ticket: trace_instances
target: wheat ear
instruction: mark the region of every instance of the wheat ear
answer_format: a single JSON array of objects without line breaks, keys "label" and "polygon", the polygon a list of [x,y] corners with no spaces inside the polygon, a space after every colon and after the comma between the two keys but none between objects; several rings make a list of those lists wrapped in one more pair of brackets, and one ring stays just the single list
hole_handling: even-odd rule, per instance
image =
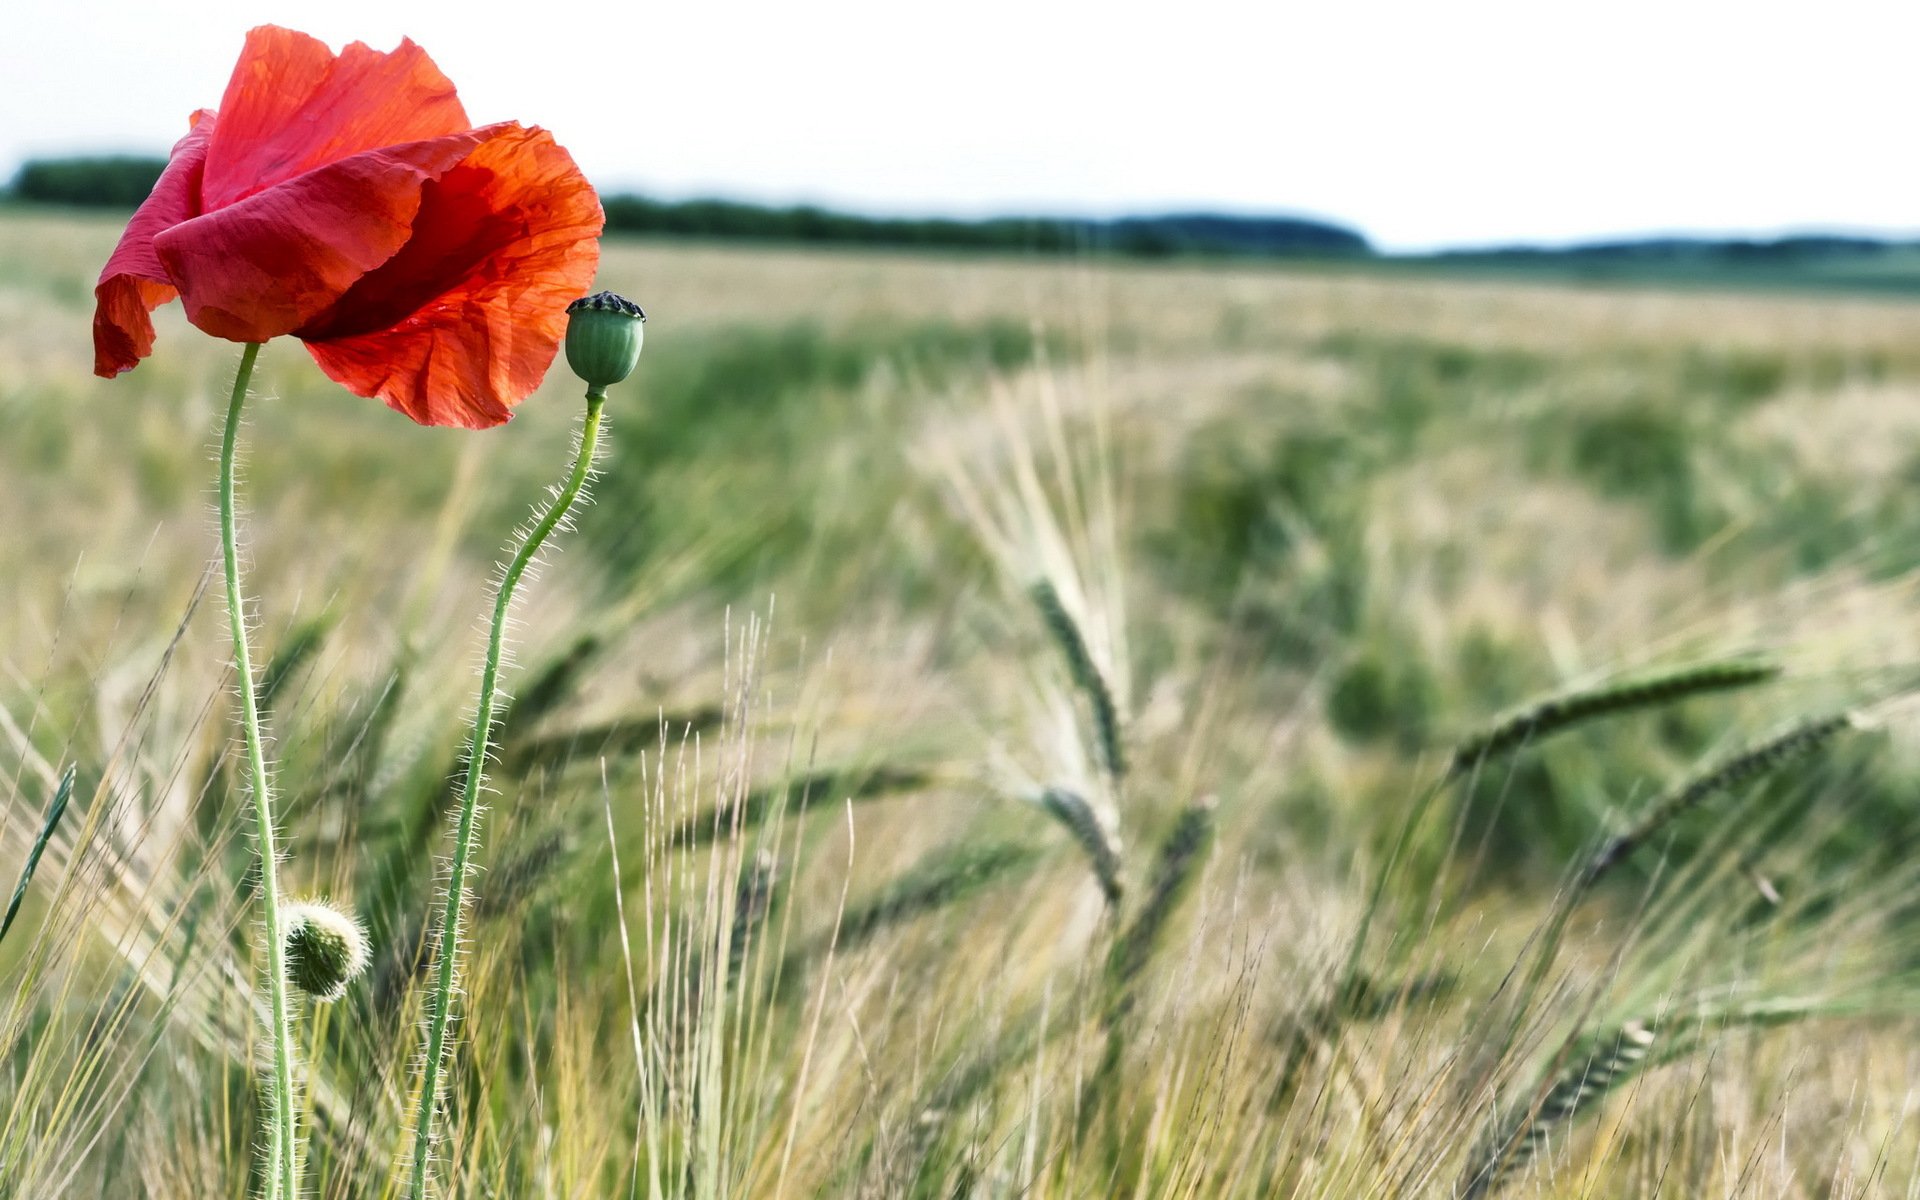
[{"label": "wheat ear", "polygon": [[1037,799],[1040,806],[1063,825],[1088,856],[1094,874],[1109,905],[1118,905],[1124,892],[1118,847],[1087,801],[1075,792],[1064,788],[1051,787],[1044,790]]},{"label": "wheat ear", "polygon": [[1095,664],[1079,626],[1065,607],[1057,590],[1050,581],[1042,580],[1031,586],[1030,592],[1044,623],[1063,655],[1074,683],[1087,699],[1092,712],[1094,742],[1102,767],[1117,786],[1126,770],[1117,705],[1105,678]]},{"label": "wheat ear", "polygon": [[1556,1130],[1578,1118],[1634,1074],[1646,1062],[1659,1037],[1659,1029],[1652,1021],[1632,1020],[1580,1043],[1569,1065],[1555,1076],[1536,1106],[1484,1144],[1465,1174],[1457,1194],[1464,1200],[1479,1200],[1504,1183],[1536,1156]]},{"label": "wheat ear", "polygon": [[1700,662],[1656,673],[1620,680],[1538,701],[1462,741],[1455,749],[1450,773],[1458,776],[1528,745],[1587,722],[1667,705],[1700,695],[1735,690],[1771,681],[1779,676],[1782,669],[1776,663],[1751,657]]},{"label": "wheat ear", "polygon": [[1631,828],[1610,838],[1590,860],[1581,878],[1581,887],[1588,887],[1627,859],[1668,823],[1714,796],[1775,771],[1789,763],[1817,752],[1842,734],[1861,727],[1860,719],[1852,710],[1805,720],[1777,735],[1747,749],[1698,774],[1652,805]]}]

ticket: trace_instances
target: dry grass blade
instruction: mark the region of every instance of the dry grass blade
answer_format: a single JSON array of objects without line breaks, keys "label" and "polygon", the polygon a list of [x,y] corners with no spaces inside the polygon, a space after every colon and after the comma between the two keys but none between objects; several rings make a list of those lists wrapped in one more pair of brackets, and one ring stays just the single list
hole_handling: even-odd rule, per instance
[{"label": "dry grass blade", "polygon": [[1749,657],[1702,662],[1572,692],[1540,701],[1463,740],[1454,751],[1451,772],[1458,776],[1523,747],[1591,721],[1663,706],[1701,695],[1741,689],[1772,681],[1782,672],[1778,664]]},{"label": "dry grass blade", "polygon": [[0,940],[4,940],[15,921],[35,872],[69,804],[75,786],[76,768],[69,766],[61,777],[40,830],[28,854],[20,877],[12,894],[4,916],[0,921]]}]

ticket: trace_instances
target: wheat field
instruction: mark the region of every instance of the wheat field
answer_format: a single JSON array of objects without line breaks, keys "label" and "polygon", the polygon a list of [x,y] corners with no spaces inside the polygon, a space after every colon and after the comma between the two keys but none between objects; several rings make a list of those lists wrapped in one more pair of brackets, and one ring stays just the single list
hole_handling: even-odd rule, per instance
[{"label": "wheat field", "polygon": [[[519,607],[448,1107],[443,1179],[457,1197],[1920,1196],[1920,861],[1920,619],[1920,304],[1839,296],[1532,285],[1364,270],[1000,259],[610,241],[599,281],[648,307],[648,349],[635,379],[613,391],[596,497]],[[250,1196],[260,1059],[251,874],[215,558],[211,450],[238,353],[163,310],[155,356],[114,382],[89,375],[91,286],[117,222],[21,210],[0,214],[0,722],[0,889],[31,871],[0,949],[0,1196]],[[431,910],[493,571],[508,533],[564,467],[580,401],[563,368],[499,431],[428,430],[336,388],[286,339],[263,352],[245,436],[246,537],[292,891],[352,906],[373,937],[373,967],[343,1000],[300,1017],[315,1196],[399,1194]]]}]

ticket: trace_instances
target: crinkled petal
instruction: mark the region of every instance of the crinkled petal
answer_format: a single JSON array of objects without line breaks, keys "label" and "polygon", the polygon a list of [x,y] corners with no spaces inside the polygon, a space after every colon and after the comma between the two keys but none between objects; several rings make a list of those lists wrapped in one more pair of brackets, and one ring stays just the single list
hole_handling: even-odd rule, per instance
[{"label": "crinkled petal", "polygon": [[205,176],[205,209],[212,210],[230,205],[323,166],[371,150],[463,132],[472,128],[452,84],[419,46],[406,39],[390,54],[353,42],[336,57],[322,41],[271,25],[251,29],[222,101],[220,128],[209,150]]},{"label": "crinkled petal", "polygon": [[490,136],[491,128],[361,153],[313,171],[235,204],[164,229],[152,242],[169,279],[179,291],[191,323],[207,333],[237,341],[260,341],[297,330],[328,310],[366,274],[390,260],[412,237],[425,186],[453,170]]},{"label": "crinkled petal", "polygon": [[96,311],[94,319],[95,374],[109,378],[131,369],[152,350],[155,332],[149,313],[175,297],[176,291],[153,246],[158,233],[199,214],[203,168],[216,123],[213,113],[202,110],[194,114],[191,131],[174,146],[168,162],[148,199],[140,205],[107,263],[96,286]]},{"label": "crinkled petal", "polygon": [[571,158],[543,129],[491,126],[491,137],[458,166],[425,187],[413,239],[380,270],[367,274],[328,314],[298,332],[325,373],[358,395],[378,398],[420,424],[486,428],[508,420],[511,408],[537,387],[553,360],[566,328],[565,305],[587,290],[598,264],[598,238],[604,219],[597,196]]}]

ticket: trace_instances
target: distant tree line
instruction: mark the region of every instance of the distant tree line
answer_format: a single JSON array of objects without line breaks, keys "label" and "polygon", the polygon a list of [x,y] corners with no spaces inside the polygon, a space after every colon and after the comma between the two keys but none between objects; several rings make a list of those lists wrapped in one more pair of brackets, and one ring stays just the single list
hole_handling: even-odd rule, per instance
[{"label": "distant tree line", "polygon": [[[938,249],[1016,251],[1049,254],[1089,252],[1151,257],[1191,256],[1340,257],[1370,254],[1370,246],[1361,234],[1334,224],[1304,218],[1191,214],[1099,220],[1043,217],[1008,217],[976,220],[869,217],[812,206],[776,207],[713,199],[668,202],[628,194],[603,196],[609,232],[800,243],[827,243]],[[165,159],[136,157],[38,159],[24,164],[11,183],[9,198],[24,202],[126,210],[135,207],[148,195],[165,164]]]},{"label": "distant tree line", "polygon": [[603,197],[610,231],[699,237],[953,249],[1007,250],[1052,253],[1097,251],[1135,256],[1236,255],[1337,257],[1369,254],[1370,246],[1359,233],[1330,223],[1300,218],[1190,214],[1098,220],[1048,217],[1007,217],[979,219],[868,217],[811,206],[772,207],[712,199],[670,202],[629,195]]},{"label": "distant tree line", "polygon": [[166,163],[166,159],[131,156],[111,156],[30,160],[19,169],[8,190],[12,199],[28,202],[98,208],[133,209],[150,194]]},{"label": "distant tree line", "polygon": [[1534,264],[1652,266],[1662,267],[1793,266],[1877,257],[1904,244],[1881,238],[1806,233],[1766,239],[1665,237],[1581,243],[1563,247],[1509,246],[1442,251],[1432,256],[1437,261],[1493,265],[1529,265]]}]

